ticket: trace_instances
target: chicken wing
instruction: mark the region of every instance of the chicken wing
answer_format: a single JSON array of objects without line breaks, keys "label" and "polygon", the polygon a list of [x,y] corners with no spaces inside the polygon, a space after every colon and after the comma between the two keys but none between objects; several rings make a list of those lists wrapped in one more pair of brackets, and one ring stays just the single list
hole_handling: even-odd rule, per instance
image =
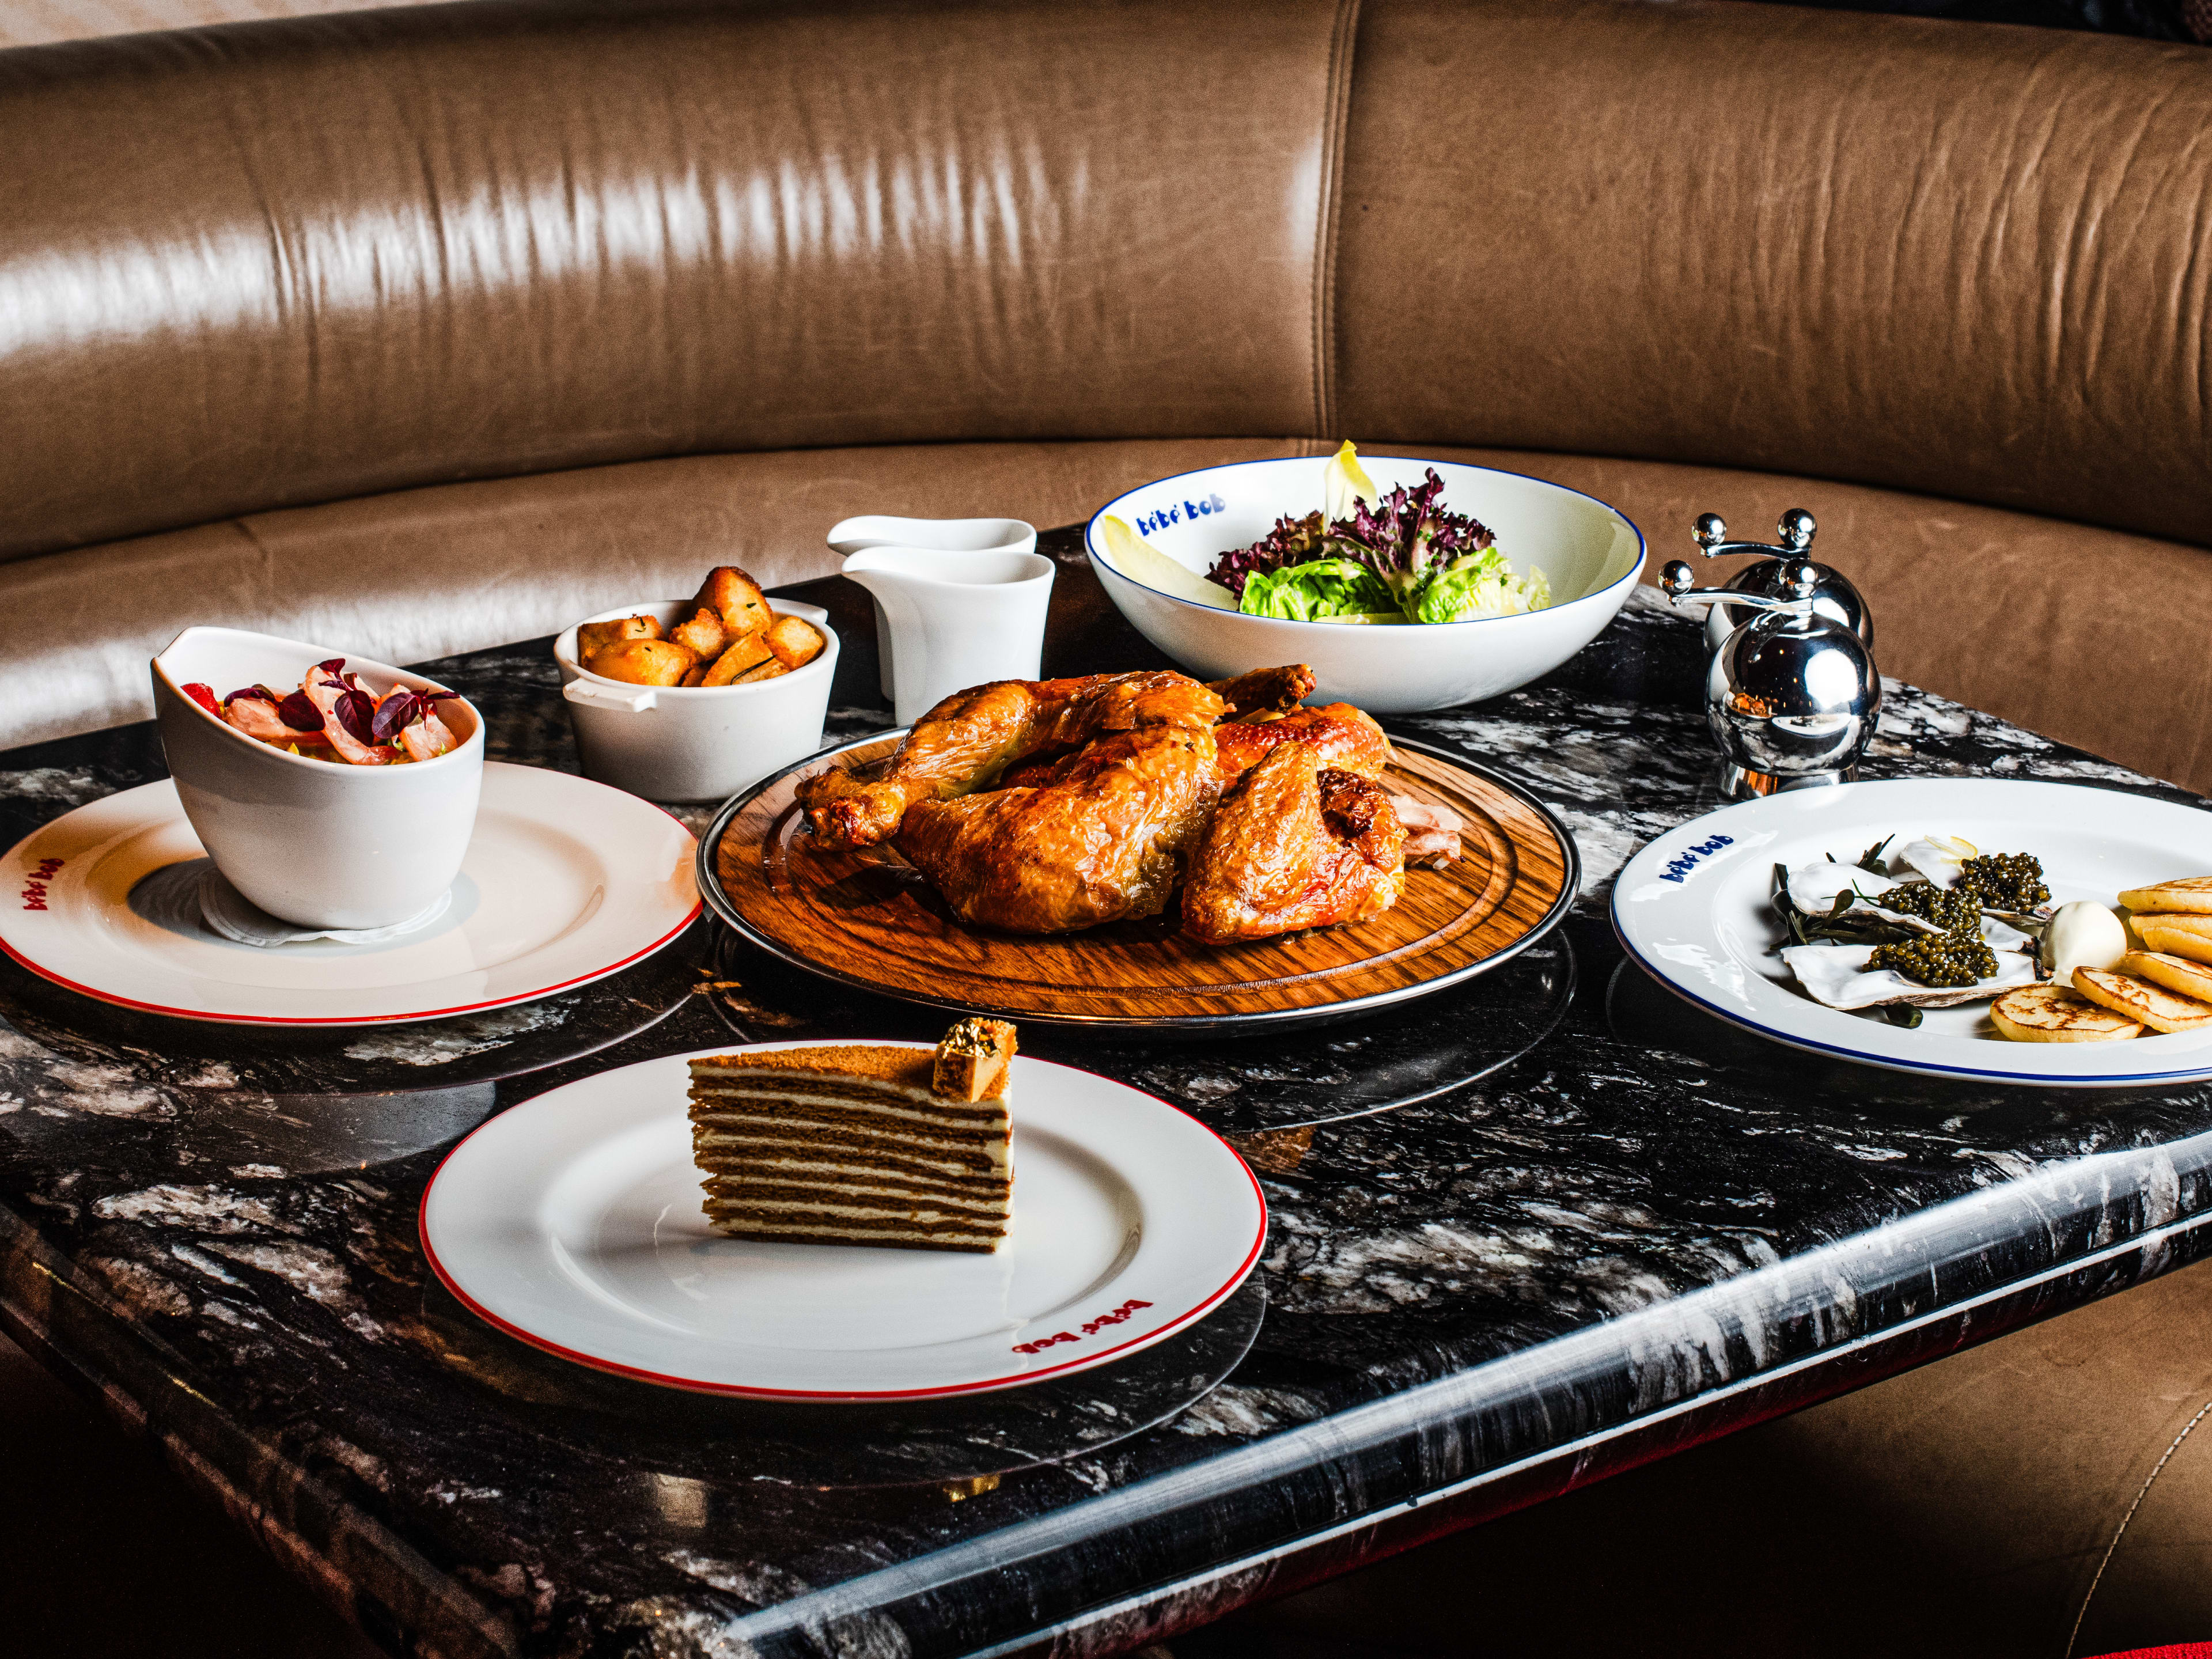
[{"label": "chicken wing", "polygon": [[1011,768],[1032,757],[1055,756],[1105,735],[1148,727],[1206,729],[1221,718],[1228,707],[1218,694],[1180,672],[1158,671],[1039,682],[1000,681],[956,693],[926,713],[904,739],[883,777],[869,781],[835,769],[804,781],[797,794],[823,846],[842,849],[878,844],[896,833],[909,808],[918,802],[945,802],[991,787]]},{"label": "chicken wing", "polygon": [[1388,795],[1370,778],[1323,765],[1315,746],[1296,740],[1281,743],[1251,768],[1221,801],[1192,860],[1182,902],[1182,928],[1206,944],[1224,945],[1256,940],[1293,931],[1364,921],[1390,908],[1402,892],[1404,833]]},{"label": "chicken wing", "polygon": [[1209,683],[1209,687],[1228,705],[1227,718],[1237,719],[1293,709],[1315,690],[1316,676],[1309,665],[1297,664],[1258,670],[1229,679]]},{"label": "chicken wing", "polygon": [[1303,742],[1316,752],[1317,764],[1379,781],[1391,757],[1389,738],[1371,716],[1349,704],[1335,703],[1316,708],[1300,708],[1273,720],[1227,723],[1217,727],[1217,775],[1224,789],[1279,746],[1291,741]]},{"label": "chicken wing", "polygon": [[1217,792],[1213,727],[1151,725],[1101,738],[1054,769],[1051,782],[941,800],[921,799],[906,809],[896,848],[932,882],[962,920],[1027,934],[1066,932],[1163,911],[1182,873],[1185,850],[1203,829]]}]

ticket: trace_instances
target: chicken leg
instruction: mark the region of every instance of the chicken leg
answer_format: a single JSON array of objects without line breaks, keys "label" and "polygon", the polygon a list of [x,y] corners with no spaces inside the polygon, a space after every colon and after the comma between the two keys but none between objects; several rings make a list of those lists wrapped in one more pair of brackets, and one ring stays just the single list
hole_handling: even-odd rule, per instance
[{"label": "chicken leg", "polygon": [[1390,908],[1402,893],[1404,833],[1389,795],[1372,779],[1323,765],[1315,747],[1294,739],[1278,745],[1252,767],[1222,799],[1191,863],[1182,902],[1183,930],[1207,945],[1235,945],[1300,930],[1364,921]]}]

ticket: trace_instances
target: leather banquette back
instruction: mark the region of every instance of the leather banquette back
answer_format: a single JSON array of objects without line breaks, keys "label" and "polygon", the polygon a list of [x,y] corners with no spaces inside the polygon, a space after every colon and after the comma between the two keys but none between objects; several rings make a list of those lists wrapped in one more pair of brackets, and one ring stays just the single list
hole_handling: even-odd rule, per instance
[{"label": "leather banquette back", "polygon": [[[288,507],[663,458],[929,443],[1042,443],[1156,438],[1476,446],[1744,468],[1889,487],[2212,545],[2212,451],[2206,408],[2212,56],[2137,41],[1693,0],[1125,0],[1116,4],[481,0],[0,52],[0,588],[109,556],[106,543]],[[448,537],[449,589],[491,555]],[[101,675],[143,675],[137,639]]]}]

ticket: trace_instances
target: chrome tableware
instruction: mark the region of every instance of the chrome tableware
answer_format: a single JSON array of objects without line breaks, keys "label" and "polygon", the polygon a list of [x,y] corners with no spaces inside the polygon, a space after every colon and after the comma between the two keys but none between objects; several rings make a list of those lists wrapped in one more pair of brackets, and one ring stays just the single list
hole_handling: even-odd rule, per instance
[{"label": "chrome tableware", "polygon": [[[1749,554],[1769,556],[1736,572],[1721,585],[1728,592],[1789,598],[1789,585],[1785,573],[1793,562],[1805,563],[1817,528],[1812,513],[1794,507],[1783,514],[1778,526],[1778,544],[1727,540],[1727,526],[1718,514],[1701,514],[1694,523],[1693,536],[1702,554],[1709,558]],[[1832,567],[1815,563],[1814,609],[1855,633],[1869,650],[1875,641],[1871,613],[1856,586]],[[1708,647],[1717,651],[1730,633],[1753,618],[1753,608],[1741,604],[1716,603],[1708,612],[1705,632]]]},{"label": "chrome tableware", "polygon": [[1731,588],[1697,590],[1687,562],[1671,561],[1661,573],[1660,585],[1676,605],[1698,602],[1748,613],[1746,622],[1726,633],[1707,668],[1705,695],[1708,722],[1724,757],[1723,791],[1735,799],[1851,781],[1878,720],[1883,688],[1869,650],[1857,632],[1820,607],[1824,567],[1808,559],[1777,559],[1780,593],[1751,593]]}]

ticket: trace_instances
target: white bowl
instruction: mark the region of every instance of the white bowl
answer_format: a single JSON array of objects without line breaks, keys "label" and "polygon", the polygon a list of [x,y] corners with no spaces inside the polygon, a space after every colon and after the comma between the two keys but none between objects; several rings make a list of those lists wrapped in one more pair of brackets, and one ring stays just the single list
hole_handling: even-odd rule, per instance
[{"label": "white bowl", "polygon": [[1085,539],[1091,566],[1119,610],[1146,638],[1194,675],[1209,681],[1285,663],[1310,663],[1317,676],[1316,701],[1346,701],[1374,713],[1411,713],[1442,708],[1501,695],[1540,677],[1571,657],[1607,627],[1631,592],[1644,560],[1644,539],[1632,521],[1608,504],[1565,487],[1513,472],[1440,461],[1362,456],[1362,464],[1380,489],[1419,485],[1431,466],[1444,479],[1443,503],[1490,527],[1517,574],[1534,563],[1546,573],[1555,602],[1540,612],[1457,623],[1400,626],[1280,620],[1245,615],[1175,597],[1122,574],[1104,558],[1101,520],[1110,514],[1137,527],[1153,547],[1202,577],[1223,552],[1256,542],[1285,514],[1298,518],[1322,506],[1326,457],[1245,462],[1204,469],[1149,483],[1114,499],[1091,519]]},{"label": "white bowl", "polygon": [[325,647],[225,628],[188,628],[150,663],[160,735],[182,806],[197,836],[223,876],[252,903],[283,920],[313,928],[368,929],[392,926],[420,915],[452,886],[468,846],[477,815],[484,754],[482,717],[465,699],[440,703],[437,714],[459,740],[453,750],[431,760],[386,766],[356,766],[295,755],[242,734],[182,692],[185,684],[206,683],[218,696],[262,683],[281,694],[298,689],[308,669],[335,656],[380,695],[397,684],[420,690],[451,690],[422,676]]},{"label": "white bowl", "polygon": [[720,801],[819,748],[840,646],[822,608],[769,597],[772,611],[810,622],[824,636],[825,648],[812,660],[787,674],[754,683],[716,687],[648,687],[609,678],[582,668],[576,653],[578,628],[588,623],[643,614],[654,616],[665,629],[686,620],[696,608],[692,599],[652,601],[607,610],[562,631],[553,648],[585,776],[646,799],[670,802]]}]

